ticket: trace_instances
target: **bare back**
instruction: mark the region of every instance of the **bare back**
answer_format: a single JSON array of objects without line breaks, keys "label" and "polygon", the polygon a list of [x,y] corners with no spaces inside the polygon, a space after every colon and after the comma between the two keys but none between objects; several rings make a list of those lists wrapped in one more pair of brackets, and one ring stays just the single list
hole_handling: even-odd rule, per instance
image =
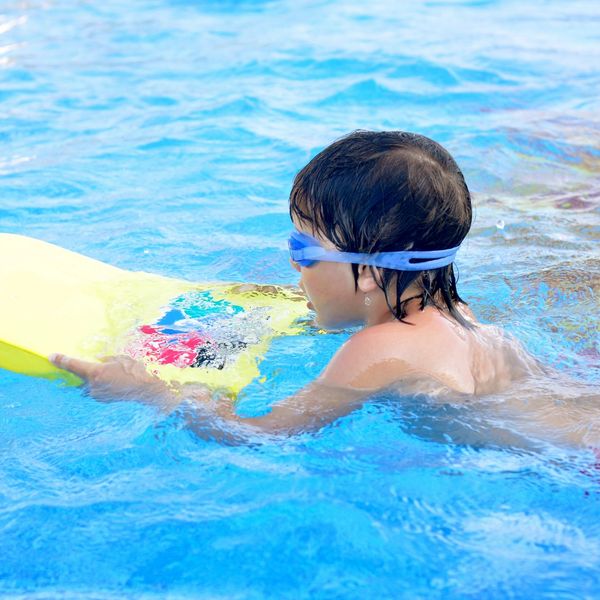
[{"label": "bare back", "polygon": [[380,389],[391,386],[398,382],[434,382],[456,392],[477,395],[495,393],[508,387],[513,381],[539,369],[535,361],[516,340],[509,337],[499,328],[475,323],[471,313],[465,314],[473,324],[473,328],[466,328],[434,307],[427,307],[424,311],[412,310],[406,318],[407,323],[394,321],[366,328],[353,336],[339,351],[321,376],[321,380],[329,385],[366,390]]}]

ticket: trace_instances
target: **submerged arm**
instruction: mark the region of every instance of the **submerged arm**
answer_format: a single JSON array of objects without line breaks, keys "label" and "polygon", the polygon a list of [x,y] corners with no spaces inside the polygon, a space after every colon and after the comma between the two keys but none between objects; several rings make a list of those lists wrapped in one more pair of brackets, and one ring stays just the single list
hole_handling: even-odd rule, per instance
[{"label": "submerged arm", "polygon": [[334,387],[321,383],[317,380],[296,393],[296,394],[274,404],[267,414],[257,417],[242,417],[236,414],[234,402],[228,399],[215,405],[215,414],[220,418],[228,422],[249,426],[265,433],[297,433],[305,431],[314,431],[348,414],[360,406],[368,395],[367,391],[360,391],[347,388]]},{"label": "submerged arm", "polygon": [[191,428],[203,437],[223,439],[245,437],[252,433],[277,434],[316,430],[356,409],[372,390],[358,390],[351,387],[332,384],[322,377],[307,386],[296,394],[275,404],[269,413],[258,417],[241,417],[235,413],[235,403],[230,397],[214,395],[208,388],[195,384],[180,386],[171,386],[147,372],[143,364],[126,356],[114,357],[100,363],[84,361],[58,354],[51,357],[51,361],[59,368],[70,371],[84,380],[91,395],[99,400],[128,399],[152,404],[169,413],[185,403],[185,416]]}]

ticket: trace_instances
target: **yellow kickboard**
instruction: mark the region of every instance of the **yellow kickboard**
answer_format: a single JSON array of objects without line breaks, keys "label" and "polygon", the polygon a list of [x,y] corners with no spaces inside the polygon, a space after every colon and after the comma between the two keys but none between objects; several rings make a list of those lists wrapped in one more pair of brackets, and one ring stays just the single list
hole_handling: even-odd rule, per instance
[{"label": "yellow kickboard", "polygon": [[141,272],[126,271],[33,238],[11,234],[0,234],[0,368],[38,377],[59,378],[71,383],[80,383],[77,378],[53,366],[46,357],[55,352],[86,360],[96,361],[105,356],[128,355],[144,362],[149,370],[167,382],[200,383],[236,394],[260,374],[259,365],[274,336],[297,334],[302,329],[296,321],[307,314],[306,300],[297,289],[274,286],[216,283],[194,283]]}]

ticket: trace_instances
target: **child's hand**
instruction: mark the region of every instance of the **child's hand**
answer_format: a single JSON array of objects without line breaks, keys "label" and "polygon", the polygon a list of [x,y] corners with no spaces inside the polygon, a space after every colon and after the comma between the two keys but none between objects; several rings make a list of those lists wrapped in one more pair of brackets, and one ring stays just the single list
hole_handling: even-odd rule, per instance
[{"label": "child's hand", "polygon": [[123,399],[123,395],[135,400],[140,400],[160,404],[166,399],[170,399],[169,404],[175,404],[175,395],[165,383],[148,373],[143,363],[134,360],[127,356],[106,357],[99,363],[91,362],[65,356],[61,354],[54,354],[49,357],[50,362],[59,368],[71,372],[84,380],[91,395],[98,399]]}]

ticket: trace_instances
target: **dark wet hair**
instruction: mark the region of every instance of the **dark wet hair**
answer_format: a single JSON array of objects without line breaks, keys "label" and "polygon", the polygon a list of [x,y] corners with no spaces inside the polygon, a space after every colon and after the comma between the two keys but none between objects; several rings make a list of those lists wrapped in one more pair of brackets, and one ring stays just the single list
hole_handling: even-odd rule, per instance
[{"label": "dark wet hair", "polygon": [[[332,242],[340,251],[368,253],[405,250],[435,250],[451,248],[460,244],[470,229],[472,217],[470,194],[462,173],[453,158],[441,145],[422,135],[397,131],[376,132],[356,131],[333,143],[313,158],[296,176],[290,195],[290,213]],[[421,287],[421,310],[430,305],[447,310],[461,325],[470,326],[455,306],[464,302],[458,294],[453,264],[444,267],[421,271],[402,271],[380,268],[376,279],[394,316],[402,322],[406,314],[406,304],[410,299],[400,300],[402,294],[414,281]],[[358,286],[358,265],[352,265],[357,290]],[[390,301],[391,288],[395,288],[395,300]]]}]

